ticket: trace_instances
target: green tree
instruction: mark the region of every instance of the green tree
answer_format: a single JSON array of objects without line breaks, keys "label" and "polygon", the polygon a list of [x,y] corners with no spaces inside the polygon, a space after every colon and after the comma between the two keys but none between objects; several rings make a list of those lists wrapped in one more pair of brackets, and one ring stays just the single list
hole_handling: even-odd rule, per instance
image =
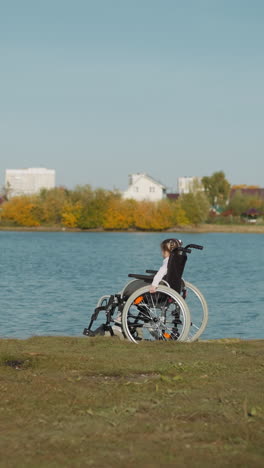
[{"label": "green tree", "polygon": [[235,216],[240,216],[248,210],[252,208],[254,208],[260,212],[262,213],[263,211],[264,205],[263,201],[260,197],[242,193],[242,191],[241,190],[237,190],[230,200],[228,205],[228,209],[232,211]]},{"label": "green tree", "polygon": [[41,190],[39,197],[40,208],[40,212],[43,213],[41,221],[45,223],[52,224],[60,224],[62,221],[62,215],[65,203],[69,200],[69,191],[63,187],[55,187],[57,188],[47,190],[47,189]]},{"label": "green tree", "polygon": [[73,203],[80,202],[84,205],[88,204],[92,201],[94,197],[94,193],[92,187],[88,184],[84,185],[77,185],[74,190],[73,189],[70,193],[70,198]]},{"label": "green tree", "polygon": [[179,199],[175,201],[171,201],[172,215],[172,226],[182,226],[190,224],[190,222],[187,216],[186,217],[186,213],[181,204],[181,203],[180,199]]},{"label": "green tree", "polygon": [[212,176],[206,176],[202,178],[202,183],[211,205],[216,206],[224,207],[229,197],[230,189],[230,184],[227,180],[223,171],[219,171],[212,174]]},{"label": "green tree", "polygon": [[93,229],[102,227],[104,223],[105,214],[108,208],[109,201],[114,198],[120,196],[108,190],[101,189],[97,189],[93,191],[91,199],[85,203],[82,201],[82,209],[78,221],[78,227],[82,229]]},{"label": "green tree", "polygon": [[183,194],[180,198],[180,205],[184,212],[187,219],[189,223],[194,224],[199,224],[206,221],[208,217],[209,210],[210,206],[207,198],[204,192],[198,192],[194,193]]}]

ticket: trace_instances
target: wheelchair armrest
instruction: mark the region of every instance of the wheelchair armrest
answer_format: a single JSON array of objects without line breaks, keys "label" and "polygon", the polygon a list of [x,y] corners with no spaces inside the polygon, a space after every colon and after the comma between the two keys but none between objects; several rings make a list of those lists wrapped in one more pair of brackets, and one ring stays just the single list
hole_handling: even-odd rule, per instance
[{"label": "wheelchair armrest", "polygon": [[128,277],[130,277],[142,280],[149,282],[151,282],[153,279],[153,275],[149,275],[135,274],[128,274]]}]

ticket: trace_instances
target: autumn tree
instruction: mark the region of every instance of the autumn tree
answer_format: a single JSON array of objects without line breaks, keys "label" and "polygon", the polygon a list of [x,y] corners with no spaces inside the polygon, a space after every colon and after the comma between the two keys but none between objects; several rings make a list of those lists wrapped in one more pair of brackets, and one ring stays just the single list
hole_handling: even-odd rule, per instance
[{"label": "autumn tree", "polygon": [[134,227],[135,209],[137,202],[133,200],[125,200],[118,198],[112,198],[109,202],[104,216],[103,223],[103,228],[107,230],[125,230]]},{"label": "autumn tree", "polygon": [[68,201],[64,203],[61,216],[62,220],[62,223],[65,227],[74,228],[78,227],[78,225],[82,209],[82,204],[78,201],[76,202]]},{"label": "autumn tree", "polygon": [[135,213],[135,228],[142,230],[152,230],[156,231],[168,229],[168,228],[172,227],[173,219],[173,211],[170,202],[167,200],[162,200],[158,202],[145,201],[137,202]]},{"label": "autumn tree", "polygon": [[35,227],[41,225],[36,215],[36,211],[38,204],[38,198],[33,196],[21,196],[19,197],[14,197],[7,201],[3,203],[1,211],[1,221],[8,222],[19,226],[30,227]]}]

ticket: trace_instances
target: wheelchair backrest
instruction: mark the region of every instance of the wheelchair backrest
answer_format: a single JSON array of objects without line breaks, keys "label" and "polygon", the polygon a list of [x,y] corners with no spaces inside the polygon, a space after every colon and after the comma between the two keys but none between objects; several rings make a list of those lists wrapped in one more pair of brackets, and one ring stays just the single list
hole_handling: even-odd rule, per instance
[{"label": "wheelchair backrest", "polygon": [[181,292],[181,282],[184,269],[186,261],[187,261],[187,254],[184,252],[176,248],[171,252],[168,263],[168,268],[166,276],[164,278],[169,284],[171,288],[175,290],[179,293]]}]

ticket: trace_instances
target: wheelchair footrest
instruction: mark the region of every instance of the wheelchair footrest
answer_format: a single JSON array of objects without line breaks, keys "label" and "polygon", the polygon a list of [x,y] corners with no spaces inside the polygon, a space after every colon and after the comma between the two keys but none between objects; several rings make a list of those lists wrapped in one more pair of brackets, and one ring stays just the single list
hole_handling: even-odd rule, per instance
[{"label": "wheelchair footrest", "polygon": [[95,336],[95,332],[92,332],[94,331],[87,329],[89,328],[84,328],[83,333],[83,335],[91,337]]},{"label": "wheelchair footrest", "polygon": [[83,333],[83,335],[90,337],[101,336],[113,336],[114,334],[111,326],[108,326],[104,324],[101,325],[93,331],[88,328],[84,328]]}]

